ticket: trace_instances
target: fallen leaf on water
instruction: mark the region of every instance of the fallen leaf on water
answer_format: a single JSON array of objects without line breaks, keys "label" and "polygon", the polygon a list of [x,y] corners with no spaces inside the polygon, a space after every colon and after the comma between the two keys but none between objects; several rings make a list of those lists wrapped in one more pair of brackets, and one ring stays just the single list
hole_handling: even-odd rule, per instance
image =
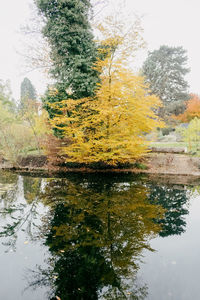
[{"label": "fallen leaf on water", "polygon": [[28,244],[28,241],[25,241],[24,244]]}]

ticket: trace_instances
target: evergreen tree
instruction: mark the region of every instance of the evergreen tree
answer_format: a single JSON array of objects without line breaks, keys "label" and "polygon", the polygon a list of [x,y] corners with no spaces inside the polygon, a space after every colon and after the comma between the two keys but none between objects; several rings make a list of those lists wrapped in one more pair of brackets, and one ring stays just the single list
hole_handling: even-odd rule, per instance
[{"label": "evergreen tree", "polygon": [[188,85],[184,78],[184,76],[190,71],[186,66],[187,60],[186,51],[181,47],[170,47],[165,45],[156,50],[150,52],[146,60],[143,65],[142,72],[145,77],[146,77],[146,81],[150,86],[152,93],[157,95],[161,99],[165,106],[176,101],[181,101],[187,100],[189,96],[187,91]]},{"label": "evergreen tree", "polygon": [[45,24],[43,31],[44,36],[47,38],[52,52],[50,53],[53,65],[51,71],[52,76],[56,81],[58,90],[62,92],[70,91],[71,97],[75,99],[78,98],[87,97],[92,95],[96,86],[98,79],[98,72],[92,68],[97,56],[96,48],[89,20],[90,1],[86,0],[35,0],[40,13],[44,16]]},{"label": "evergreen tree", "polygon": [[21,84],[21,98],[20,96],[22,103],[25,99],[28,100],[28,99],[35,100],[36,98],[36,91],[33,85],[29,79],[28,78],[24,78],[24,79]]},{"label": "evergreen tree", "polygon": [[165,237],[172,235],[180,235],[185,232],[186,228],[186,216],[189,212],[187,208],[187,202],[188,200],[186,191],[178,188],[162,185],[150,185],[150,191],[149,196],[150,203],[159,205],[163,207],[165,211],[163,217],[158,220],[154,219],[155,223],[162,225],[162,229],[159,234],[160,236]]}]

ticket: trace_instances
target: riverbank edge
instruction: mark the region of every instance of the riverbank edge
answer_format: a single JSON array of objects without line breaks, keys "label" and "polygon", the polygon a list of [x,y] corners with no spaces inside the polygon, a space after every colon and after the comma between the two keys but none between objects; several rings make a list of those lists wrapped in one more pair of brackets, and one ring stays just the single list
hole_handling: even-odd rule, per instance
[{"label": "riverbank edge", "polygon": [[57,173],[70,173],[74,172],[79,173],[133,173],[139,174],[172,175],[192,176],[196,177],[200,177],[200,157],[196,157],[184,154],[164,153],[150,153],[144,158],[143,163],[146,167],[145,169],[133,168],[123,168],[95,169],[83,167],[84,168],[71,168],[64,166],[63,167],[59,166],[58,167],[49,165],[46,156],[32,156],[24,158],[18,161],[18,165],[14,165],[8,161],[4,161],[0,163],[0,169],[7,170],[12,170],[16,172],[31,173]]}]

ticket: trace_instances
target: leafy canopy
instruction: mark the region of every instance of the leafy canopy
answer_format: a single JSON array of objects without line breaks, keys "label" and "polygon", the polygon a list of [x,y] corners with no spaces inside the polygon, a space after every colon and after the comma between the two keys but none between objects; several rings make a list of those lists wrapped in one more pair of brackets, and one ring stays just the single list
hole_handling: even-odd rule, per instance
[{"label": "leafy canopy", "polygon": [[196,117],[199,118],[200,116],[200,98],[199,96],[195,94],[191,94],[191,97],[189,101],[187,101],[186,105],[186,109],[183,114],[179,114],[179,115],[174,118],[176,119],[186,123],[190,121]]},{"label": "leafy canopy", "polygon": [[29,80],[26,76],[22,82],[21,81],[20,92],[20,100],[19,109],[20,109],[22,114],[24,114],[28,111],[30,113],[31,113],[30,108],[30,106],[36,105],[36,98],[37,96],[35,88],[30,80]]},{"label": "leafy canopy", "polygon": [[156,95],[161,99],[163,103],[167,105],[171,102],[183,100],[188,100],[188,93],[187,91],[188,85],[184,77],[190,70],[186,67],[187,61],[186,51],[181,47],[170,47],[165,45],[156,50],[150,52],[146,60],[143,65],[142,72],[146,79],[146,81],[150,86],[152,93]]},{"label": "leafy canopy", "polygon": [[98,74],[92,67],[97,55],[97,51],[92,32],[91,26],[89,22],[90,1],[86,0],[36,0],[36,4],[40,12],[44,18],[45,25],[43,29],[43,34],[46,38],[50,46],[50,54],[52,62],[51,74],[57,85],[62,91],[68,90],[72,94],[73,98],[79,98],[91,96],[93,94],[98,78]]},{"label": "leafy canopy", "polygon": [[65,137],[70,138],[71,142],[60,150],[62,154],[67,154],[67,161],[88,163],[97,162],[104,162],[111,165],[119,163],[132,162],[137,158],[147,152],[147,142],[145,142],[145,134],[155,128],[163,125],[153,111],[159,107],[160,103],[157,97],[149,93],[147,86],[144,82],[143,78],[134,74],[128,67],[130,57],[134,51],[141,47],[143,42],[140,37],[137,24],[129,30],[128,35],[124,30],[124,24],[116,22],[114,18],[107,18],[104,25],[99,26],[101,33],[104,38],[99,49],[100,54],[103,54],[104,59],[97,58],[95,68],[101,75],[100,77],[101,81],[97,85],[94,97],[82,98],[78,100],[68,99],[52,104],[53,109],[57,110],[58,114],[52,119],[51,123],[53,128],[61,129]]},{"label": "leafy canopy", "polygon": [[30,99],[35,100],[36,98],[36,91],[33,85],[30,80],[26,77],[25,77],[21,84],[21,99]]}]

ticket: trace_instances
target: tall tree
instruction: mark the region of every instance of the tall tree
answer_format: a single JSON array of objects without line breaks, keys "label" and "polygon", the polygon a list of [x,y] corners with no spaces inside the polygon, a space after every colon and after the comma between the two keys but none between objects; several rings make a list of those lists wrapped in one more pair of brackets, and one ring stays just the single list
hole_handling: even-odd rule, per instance
[{"label": "tall tree", "polygon": [[40,152],[40,144],[38,134],[35,127],[36,127],[36,123],[38,122],[38,118],[39,108],[40,104],[37,102],[36,97],[36,91],[33,85],[29,79],[28,78],[24,78],[23,82],[21,84],[21,93],[20,112],[22,119],[28,123],[31,130],[33,132],[38,151]]},{"label": "tall tree", "polygon": [[92,68],[95,61],[97,52],[89,20],[90,0],[35,0],[40,13],[44,16],[45,25],[43,29],[43,34],[47,39],[51,48],[50,53],[53,65],[51,69],[52,76],[56,81],[59,88],[63,91],[69,91],[73,98],[78,98],[91,96],[93,94],[98,78],[97,71]]},{"label": "tall tree", "polygon": [[[52,107],[58,111],[57,115],[52,121],[52,126],[63,131],[66,137],[71,139],[71,143],[60,151],[68,155],[67,161],[90,163],[95,162],[102,162],[113,165],[117,163],[132,162],[147,151],[147,146],[144,135],[155,127],[162,126],[153,110],[159,107],[159,101],[157,97],[148,94],[142,77],[136,76],[129,68],[129,60],[134,50],[141,46],[141,42],[140,35],[137,28],[132,28],[127,35],[125,31],[122,23],[116,23],[114,18],[108,18],[104,25],[99,26],[105,39],[101,43],[100,53],[103,54],[104,59],[98,59],[96,63],[96,68],[101,74],[101,83],[98,84],[95,97],[82,98],[78,100],[70,99],[65,100],[53,104]],[[72,112],[71,116],[68,111]]]},{"label": "tall tree", "polygon": [[153,94],[157,95],[162,101],[165,105],[169,105],[169,104],[179,100],[187,100],[189,96],[187,91],[188,85],[184,77],[190,70],[186,67],[187,62],[187,58],[186,51],[181,47],[170,47],[165,45],[156,50],[150,52],[146,60],[143,65],[142,72],[146,78],[146,82],[148,83]]},{"label": "tall tree", "polygon": [[25,77],[21,84],[21,92],[20,99],[21,97],[21,102],[28,101],[29,99],[31,100],[35,100],[36,98],[36,91],[33,85],[30,80],[26,77]]}]

